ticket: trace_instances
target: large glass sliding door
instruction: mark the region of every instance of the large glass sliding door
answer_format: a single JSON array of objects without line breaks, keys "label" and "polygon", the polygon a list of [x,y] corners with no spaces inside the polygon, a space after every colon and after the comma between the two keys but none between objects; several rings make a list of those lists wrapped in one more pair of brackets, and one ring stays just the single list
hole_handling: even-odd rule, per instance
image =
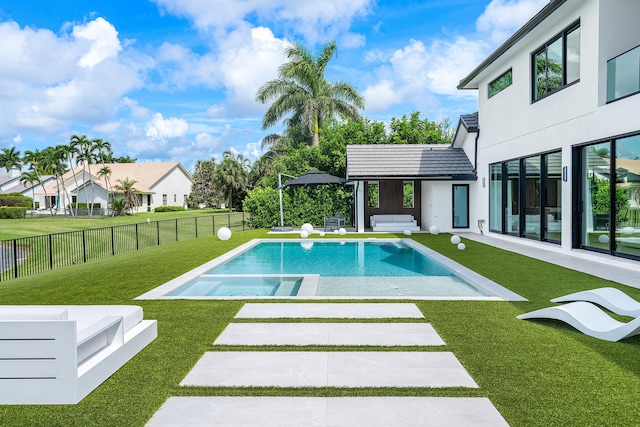
[{"label": "large glass sliding door", "polygon": [[582,227],[582,246],[604,251],[609,251],[611,238],[610,181],[611,166],[610,161],[610,142],[582,147],[581,159],[582,203],[583,208],[581,217]]},{"label": "large glass sliding door", "polygon": [[615,223],[615,252],[621,255],[640,256],[640,219],[638,214],[640,207],[640,135],[621,139],[615,141]]},{"label": "large glass sliding door", "polygon": [[490,231],[557,243],[561,243],[562,205],[562,152],[554,152],[490,165],[489,195],[490,213]]},{"label": "large glass sliding door", "polygon": [[576,150],[579,156],[580,173],[578,209],[582,208],[579,245],[581,247],[624,257],[640,258],[640,135],[636,135],[582,147]]},{"label": "large glass sliding door", "polygon": [[505,216],[506,232],[509,234],[519,234],[520,228],[520,202],[519,198],[520,192],[520,185],[519,181],[520,173],[520,164],[519,160],[514,160],[506,163],[507,174],[506,189],[506,197]]},{"label": "large glass sliding door", "polygon": [[554,152],[546,155],[546,182],[543,188],[543,197],[545,206],[544,227],[544,232],[543,239],[556,242],[561,242],[562,206],[562,152]]},{"label": "large glass sliding door", "polygon": [[524,201],[525,221],[524,236],[540,239],[541,233],[541,168],[541,156],[535,156],[524,159],[525,177],[525,187],[524,191],[525,197]]}]

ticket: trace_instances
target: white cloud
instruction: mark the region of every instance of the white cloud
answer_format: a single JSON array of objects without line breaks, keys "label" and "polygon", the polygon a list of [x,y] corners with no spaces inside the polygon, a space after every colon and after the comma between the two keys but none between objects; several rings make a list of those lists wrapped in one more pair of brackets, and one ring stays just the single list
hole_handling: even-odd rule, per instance
[{"label": "white cloud", "polygon": [[103,123],[95,126],[94,125],[92,129],[97,132],[103,134],[112,134],[118,131],[119,130],[121,126],[121,122],[117,121],[112,121],[110,122]]},{"label": "white cloud", "polygon": [[489,34],[491,40],[495,45],[503,42],[547,4],[550,0],[492,0],[478,19],[476,23],[477,30],[481,33]]},{"label": "white cloud", "polygon": [[362,47],[366,44],[366,39],[364,35],[356,33],[348,32],[341,37],[340,42],[340,46],[346,49],[354,49]]},{"label": "white cloud", "polygon": [[374,0],[326,0],[321,3],[296,0],[247,0],[243,1],[231,0],[154,0],[164,12],[191,19],[199,29],[212,31],[220,37],[245,25],[250,17],[257,16],[258,21],[267,23],[282,27],[284,31],[302,35],[306,40],[312,43],[333,38],[348,30],[353,19],[367,14],[374,3]]},{"label": "white cloud", "polygon": [[16,135],[12,140],[15,145],[19,145],[23,140],[22,136],[20,135]]},{"label": "white cloud", "polygon": [[220,138],[205,132],[201,132],[195,135],[195,147],[199,150],[211,150],[217,148],[220,144]]},{"label": "white cloud", "polygon": [[161,113],[155,113],[147,124],[145,135],[153,140],[165,140],[169,138],[175,138],[184,137],[187,133],[189,128],[187,123],[184,119],[172,117],[165,120]]},{"label": "white cloud", "polygon": [[89,50],[79,59],[78,64],[82,67],[93,67],[108,58],[116,57],[122,49],[122,47],[118,38],[118,33],[113,25],[99,17],[83,26],[75,26],[73,29],[73,35],[76,39],[87,42],[90,46]]}]

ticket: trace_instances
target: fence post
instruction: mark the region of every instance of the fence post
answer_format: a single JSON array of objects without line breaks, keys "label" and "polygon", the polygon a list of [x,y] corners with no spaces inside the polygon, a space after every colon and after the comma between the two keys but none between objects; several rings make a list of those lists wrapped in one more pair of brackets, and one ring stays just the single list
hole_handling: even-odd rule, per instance
[{"label": "fence post", "polygon": [[136,222],[135,227],[135,232],[136,246],[136,250],[139,250],[139,238],[138,229],[138,225]]},{"label": "fence post", "polygon": [[215,235],[216,234],[215,229],[215,214],[213,214],[212,217],[212,235]]},{"label": "fence post", "polygon": [[176,243],[179,239],[178,230],[178,220],[176,217],[175,222],[175,227]]},{"label": "fence post", "polygon": [[157,244],[159,247],[160,243],[160,230],[159,221],[156,221],[157,237]]},{"label": "fence post", "polygon": [[112,255],[115,256],[115,237],[114,228],[112,225],[111,230],[111,243]]},{"label": "fence post", "polygon": [[245,214],[246,213],[242,212],[242,230],[245,231]]},{"label": "fence post", "polygon": [[195,237],[197,240],[198,236],[198,217],[194,217],[195,225]]},{"label": "fence post", "polygon": [[229,213],[228,216],[228,226],[231,230],[231,213]]},{"label": "fence post", "polygon": [[87,261],[86,241],[85,231],[86,230],[82,230],[82,237],[83,255],[83,262],[86,263]]},{"label": "fence post", "polygon": [[50,269],[53,269],[53,244],[52,246],[53,235],[51,234],[49,234],[49,261]]},{"label": "fence post", "polygon": [[13,255],[14,263],[13,261],[14,267],[14,278],[17,278],[18,276],[18,270],[17,251],[17,239],[13,239]]}]

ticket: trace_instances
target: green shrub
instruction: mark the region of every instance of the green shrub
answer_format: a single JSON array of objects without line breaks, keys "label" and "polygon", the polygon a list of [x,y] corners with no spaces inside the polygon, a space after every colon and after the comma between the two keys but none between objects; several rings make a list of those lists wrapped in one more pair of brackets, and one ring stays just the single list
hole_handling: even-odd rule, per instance
[{"label": "green shrub", "polygon": [[21,219],[25,217],[26,209],[23,207],[0,207],[0,219]]},{"label": "green shrub", "polygon": [[249,213],[250,217],[248,221],[248,225],[253,228],[269,228],[279,224],[279,201],[278,190],[271,188],[266,188],[258,187],[249,192],[243,203],[243,211]]},{"label": "green shrub", "polygon": [[159,213],[164,212],[170,212],[185,211],[185,208],[182,206],[159,206],[154,209],[154,211]]},{"label": "green shrub", "polygon": [[31,209],[33,205],[33,199],[29,197],[24,196],[19,193],[11,193],[4,195],[0,196],[0,206],[9,207],[22,207]]}]

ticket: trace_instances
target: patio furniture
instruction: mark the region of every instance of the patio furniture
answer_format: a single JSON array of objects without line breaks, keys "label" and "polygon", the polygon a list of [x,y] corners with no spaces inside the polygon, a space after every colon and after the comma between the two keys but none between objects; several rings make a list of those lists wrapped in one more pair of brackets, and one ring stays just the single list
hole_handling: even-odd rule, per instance
[{"label": "patio furniture", "polygon": [[551,302],[561,303],[562,302],[585,301],[597,304],[616,314],[633,317],[640,317],[640,303],[617,288],[606,287],[584,291],[578,292],[552,299]]},{"label": "patio furniture", "polygon": [[421,227],[417,226],[417,222],[412,215],[398,214],[394,214],[392,215],[371,215],[370,220],[372,231],[402,232],[406,230],[411,231],[419,231]]},{"label": "patio furniture", "polygon": [[324,231],[327,231],[339,229],[345,226],[345,219],[343,214],[338,214],[328,217],[324,217]]},{"label": "patio furniture", "polygon": [[579,301],[563,305],[546,308],[527,313],[517,316],[518,319],[550,319],[563,321],[581,332],[587,335],[603,340],[611,341],[615,342],[625,338],[640,334],[640,317],[626,323],[621,322],[611,317],[595,305],[589,302]]},{"label": "patio furniture", "polygon": [[157,320],[143,320],[142,308],[135,306],[71,306],[0,306],[0,404],[75,404],[79,402],[157,337]]}]

